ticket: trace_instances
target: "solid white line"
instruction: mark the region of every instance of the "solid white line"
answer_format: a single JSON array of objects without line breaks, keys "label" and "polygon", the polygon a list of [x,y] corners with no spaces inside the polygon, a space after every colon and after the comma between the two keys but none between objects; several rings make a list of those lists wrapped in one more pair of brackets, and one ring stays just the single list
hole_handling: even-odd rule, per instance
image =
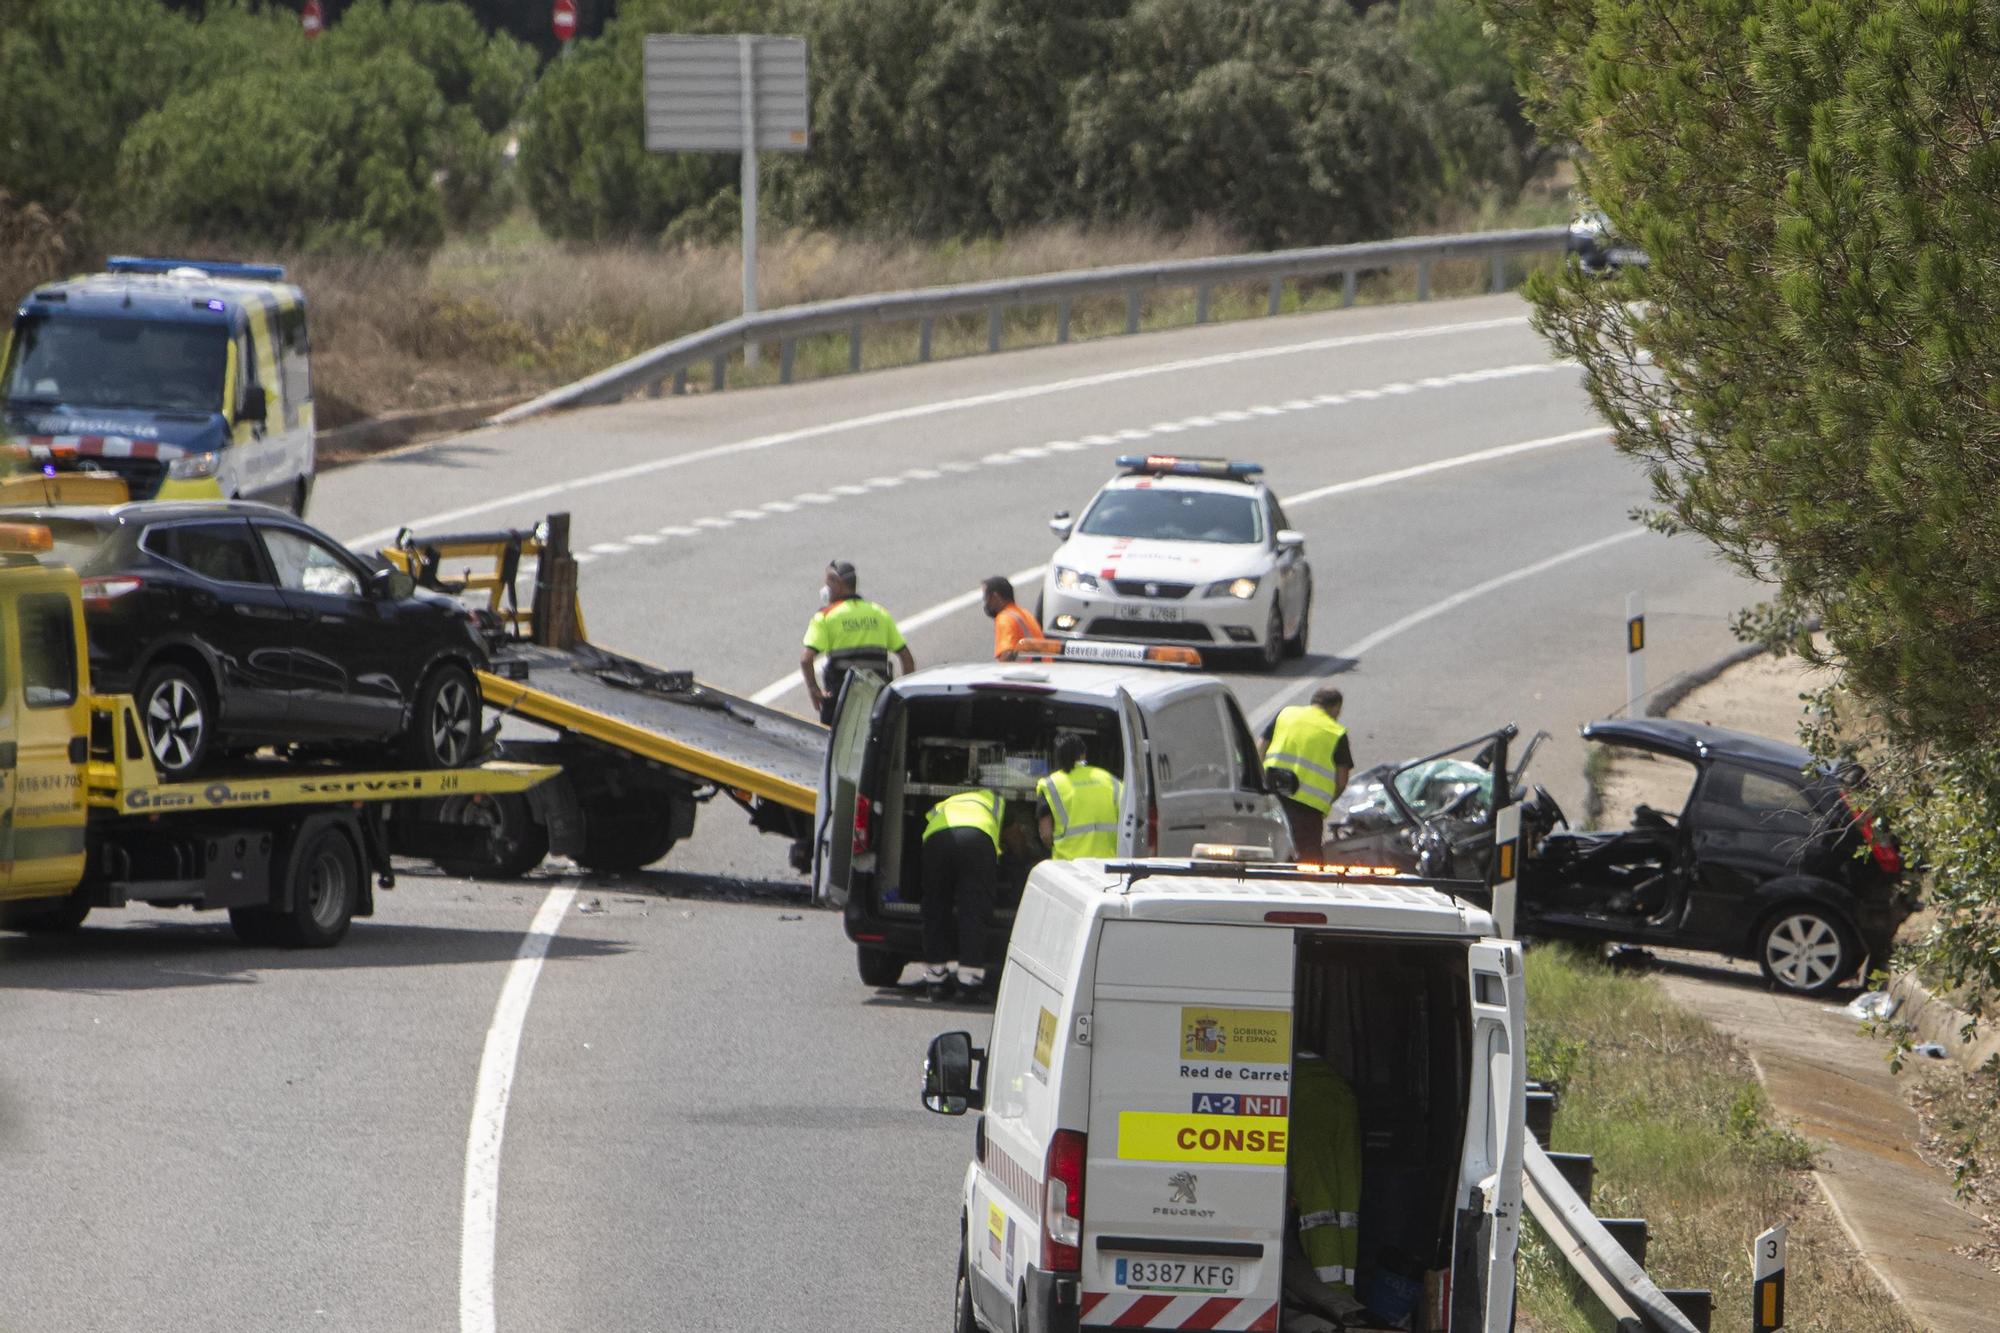
[{"label": "solid white line", "polygon": [[[1280,499],[1286,508],[1296,508],[1327,498],[1543,449],[1561,446],[1608,434],[1608,427],[1598,427],[1492,448],[1330,485]],[[909,634],[948,615],[977,604],[982,594],[976,590],[946,600],[897,622],[907,638]],[[802,679],[796,672],[772,682],[749,697],[754,703],[769,704],[802,684]],[[1043,575],[1048,565],[1041,564],[1008,576],[1017,587]],[[1353,651],[1341,655],[1356,656]]]},{"label": "solid white line", "polygon": [[[1337,652],[1338,658],[1357,659],[1415,627],[1508,586],[1646,534],[1648,529],[1634,528],[1575,547],[1450,595],[1418,610],[1370,634]],[[1259,707],[1251,719],[1253,730],[1260,730],[1279,710],[1322,684],[1318,677],[1304,677]]]},{"label": "solid white line", "polygon": [[1290,355],[1383,343],[1402,342],[1526,325],[1525,314],[1486,319],[1312,339],[1146,365],[908,406],[716,445],[570,479],[411,519],[403,524],[354,537],[346,544],[362,550],[393,537],[402,525],[420,532],[460,519],[572,491],[621,482],[644,475],[747,452],[924,417],[1018,401],[1133,380]]},{"label": "solid white line", "polygon": [[535,915],[506,976],[487,1034],[480,1066],[467,1143],[464,1181],[459,1296],[461,1333],[494,1333],[496,1322],[494,1279],[502,1137],[519,1044],[532,994],[544,960],[576,891],[573,884],[552,890]]}]

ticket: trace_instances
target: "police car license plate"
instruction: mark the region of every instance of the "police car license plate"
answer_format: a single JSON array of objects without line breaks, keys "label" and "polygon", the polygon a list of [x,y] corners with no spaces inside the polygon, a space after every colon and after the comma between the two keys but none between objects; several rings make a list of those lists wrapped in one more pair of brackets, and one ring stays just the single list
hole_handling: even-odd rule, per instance
[{"label": "police car license plate", "polygon": [[1114,1284],[1123,1289],[1165,1292],[1201,1293],[1226,1293],[1236,1285],[1238,1270],[1237,1264],[1195,1260],[1160,1260],[1117,1258],[1114,1265]]},{"label": "police car license plate", "polygon": [[1157,622],[1179,622],[1182,618],[1181,608],[1169,606],[1149,606],[1138,608],[1139,618]]}]

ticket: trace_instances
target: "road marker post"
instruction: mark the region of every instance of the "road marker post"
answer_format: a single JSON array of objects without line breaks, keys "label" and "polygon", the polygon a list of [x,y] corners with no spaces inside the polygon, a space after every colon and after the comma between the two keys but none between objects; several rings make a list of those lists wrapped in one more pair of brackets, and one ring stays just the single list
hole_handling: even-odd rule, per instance
[{"label": "road marker post", "polygon": [[[1492,908],[1498,935],[1502,938],[1514,938],[1517,901],[1521,822],[1521,802],[1513,801],[1497,810],[1495,817]],[[1496,788],[1505,783],[1506,775],[1497,769],[1494,776]]]},{"label": "road marker post", "polygon": [[1787,1261],[1787,1226],[1781,1223],[1758,1236],[1752,1246],[1753,1270],[1753,1333],[1775,1333],[1785,1326],[1785,1276]]},{"label": "road marker post", "polygon": [[1644,661],[1645,636],[1644,601],[1642,593],[1635,591],[1627,594],[1625,619],[1627,698],[1626,716],[1635,716],[1645,692],[1645,678]]}]

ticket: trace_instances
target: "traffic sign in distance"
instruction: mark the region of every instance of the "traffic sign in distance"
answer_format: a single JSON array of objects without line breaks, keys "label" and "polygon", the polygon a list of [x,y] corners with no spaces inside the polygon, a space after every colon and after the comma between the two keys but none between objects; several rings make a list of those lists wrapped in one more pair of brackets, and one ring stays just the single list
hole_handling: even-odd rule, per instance
[{"label": "traffic sign in distance", "polygon": [[324,29],[324,15],[319,0],[307,0],[301,11],[301,23],[304,34],[309,40],[317,37]]},{"label": "traffic sign in distance", "polygon": [[560,42],[567,43],[575,38],[577,27],[577,12],[574,0],[555,0],[552,15],[552,27],[555,35]]}]

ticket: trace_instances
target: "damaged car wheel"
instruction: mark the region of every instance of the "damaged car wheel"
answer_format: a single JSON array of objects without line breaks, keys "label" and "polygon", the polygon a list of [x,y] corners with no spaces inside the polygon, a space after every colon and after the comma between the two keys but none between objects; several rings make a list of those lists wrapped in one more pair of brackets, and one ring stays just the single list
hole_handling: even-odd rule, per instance
[{"label": "damaged car wheel", "polygon": [[1795,905],[1774,911],[1759,928],[1755,954],[1766,979],[1780,988],[1800,995],[1817,996],[1830,992],[1850,976],[1859,960],[1851,932],[1833,915],[1815,906]]}]

